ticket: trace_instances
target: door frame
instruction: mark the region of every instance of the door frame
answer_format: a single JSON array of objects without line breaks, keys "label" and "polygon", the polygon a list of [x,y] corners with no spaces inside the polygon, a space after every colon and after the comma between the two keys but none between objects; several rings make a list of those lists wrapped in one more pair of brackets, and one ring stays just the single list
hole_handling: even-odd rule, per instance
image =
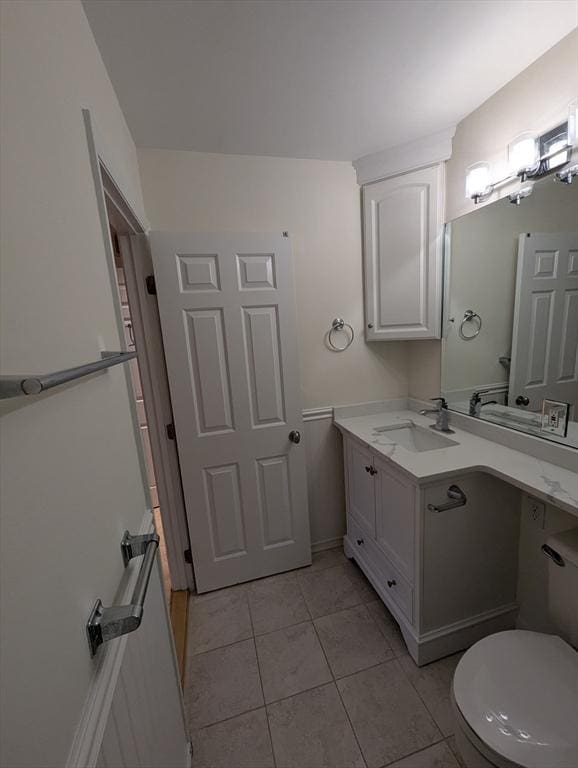
[{"label": "door frame", "polygon": [[[98,151],[90,111],[82,109],[105,249],[112,284],[116,318],[120,337],[124,341],[124,328],[110,228],[111,223],[119,236],[125,270],[126,284],[138,356],[138,362],[158,493],[160,510],[166,542],[168,566],[173,590],[195,589],[193,567],[185,562],[184,554],[190,545],[182,491],[180,470],[175,442],[168,439],[166,431],[167,415],[172,413],[158,311],[152,311],[151,302],[144,301],[136,279],[135,261],[141,254],[131,244],[130,239],[136,235],[146,237],[148,249],[147,228],[132,209]],[[143,450],[139,454],[148,507],[152,515],[152,508]],[[140,445],[140,428],[135,400],[131,398],[131,407],[136,437]],[[158,336],[157,353],[151,352],[145,340],[152,335]],[[130,378],[130,370],[126,367],[126,375]]]}]

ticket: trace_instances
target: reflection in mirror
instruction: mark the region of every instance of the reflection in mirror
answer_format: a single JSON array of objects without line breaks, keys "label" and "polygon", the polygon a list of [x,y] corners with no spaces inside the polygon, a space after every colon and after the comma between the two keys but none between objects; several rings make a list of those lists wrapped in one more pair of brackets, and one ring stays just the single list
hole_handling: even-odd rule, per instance
[{"label": "reflection in mirror", "polygon": [[514,206],[506,197],[448,223],[444,307],[444,336],[442,346],[442,391],[451,409],[578,448],[578,178],[574,184],[560,183],[550,176],[534,184],[531,195]]}]

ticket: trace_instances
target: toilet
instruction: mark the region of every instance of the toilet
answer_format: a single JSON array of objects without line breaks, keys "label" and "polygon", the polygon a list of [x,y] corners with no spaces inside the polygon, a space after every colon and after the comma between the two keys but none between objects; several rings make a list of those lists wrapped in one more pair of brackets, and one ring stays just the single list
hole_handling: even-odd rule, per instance
[{"label": "toilet", "polygon": [[521,630],[499,632],[480,640],[465,653],[455,671],[451,694],[457,746],[467,768],[578,768],[578,616],[578,527],[550,538],[542,550],[551,557],[548,569],[548,586],[549,608],[554,624],[568,641],[557,635]]}]

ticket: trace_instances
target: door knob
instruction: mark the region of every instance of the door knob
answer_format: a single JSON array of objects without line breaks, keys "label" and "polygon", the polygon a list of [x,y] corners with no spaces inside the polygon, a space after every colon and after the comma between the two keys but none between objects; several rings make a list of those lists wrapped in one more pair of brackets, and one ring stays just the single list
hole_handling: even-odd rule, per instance
[{"label": "door knob", "polygon": [[289,434],[289,440],[294,443],[296,444],[300,443],[301,437],[301,433],[297,430],[292,430]]},{"label": "door knob", "polygon": [[516,399],[515,401],[516,405],[521,406],[528,406],[530,401],[528,397],[527,396],[519,395]]}]

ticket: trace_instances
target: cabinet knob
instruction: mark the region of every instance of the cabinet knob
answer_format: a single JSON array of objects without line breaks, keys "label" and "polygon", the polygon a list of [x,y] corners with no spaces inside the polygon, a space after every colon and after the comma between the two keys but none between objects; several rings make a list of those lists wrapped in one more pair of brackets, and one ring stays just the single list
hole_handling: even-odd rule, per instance
[{"label": "cabinet knob", "polygon": [[372,476],[376,474],[377,474],[377,470],[373,467],[371,467],[370,470],[371,477]]},{"label": "cabinet knob", "polygon": [[358,545],[362,545],[364,543],[364,539],[362,538],[358,538],[356,541]]},{"label": "cabinet knob", "polygon": [[367,325],[368,329],[372,329],[374,327],[373,323],[368,323]]},{"label": "cabinet knob", "polygon": [[369,473],[371,472],[372,467],[370,466],[365,466],[365,471]]},{"label": "cabinet knob", "polygon": [[389,588],[392,588],[394,586],[396,586],[396,580],[387,580],[387,584]]}]

